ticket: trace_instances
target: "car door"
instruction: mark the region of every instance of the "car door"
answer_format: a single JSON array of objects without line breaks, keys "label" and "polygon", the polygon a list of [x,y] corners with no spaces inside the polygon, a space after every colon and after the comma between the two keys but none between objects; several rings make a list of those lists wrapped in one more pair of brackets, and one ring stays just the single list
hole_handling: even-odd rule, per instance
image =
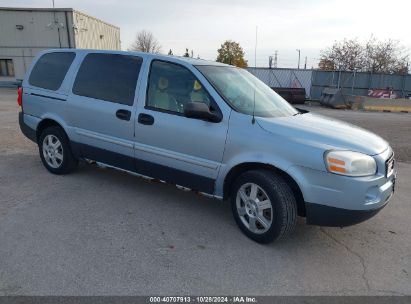
[{"label": "car door", "polygon": [[[223,155],[227,131],[230,110],[217,105],[215,98],[209,92],[211,87],[197,70],[176,63],[159,60],[153,60],[148,71],[148,78],[144,77],[147,83],[142,85],[140,101],[137,110],[135,130],[135,146],[136,168],[137,172],[207,193],[214,193],[214,182],[217,177]],[[192,101],[205,103],[214,111],[221,111],[224,120],[218,123],[185,117],[183,113],[185,104]]]},{"label": "car door", "polygon": [[134,113],[133,108],[139,75],[143,60],[142,57],[132,55],[105,53],[87,53],[77,72],[68,100],[67,112],[68,122],[70,126],[73,144],[79,151],[82,157],[87,158],[128,170],[134,170]]}]

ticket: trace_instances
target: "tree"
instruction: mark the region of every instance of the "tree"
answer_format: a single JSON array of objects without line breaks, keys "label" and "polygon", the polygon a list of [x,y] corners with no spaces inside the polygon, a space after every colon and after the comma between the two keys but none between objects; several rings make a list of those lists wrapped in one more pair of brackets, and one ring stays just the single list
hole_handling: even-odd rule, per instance
[{"label": "tree", "polygon": [[136,51],[138,51],[150,53],[160,53],[161,49],[161,46],[158,41],[151,32],[145,30],[141,30],[136,36],[136,37],[129,50]]},{"label": "tree", "polygon": [[170,49],[168,53],[168,55],[173,55],[173,53],[171,49]]},{"label": "tree", "polygon": [[398,41],[392,40],[380,41],[373,37],[368,40],[363,45],[355,39],[347,40],[336,42],[328,49],[321,51],[321,57],[319,63],[319,69],[324,70],[332,70],[339,69],[347,71],[361,71],[377,73],[389,73],[398,74],[408,73],[408,63],[409,55],[405,53],[405,49],[401,46]]},{"label": "tree", "polygon": [[329,70],[332,69],[339,69],[349,71],[360,70],[364,69],[365,63],[365,51],[363,46],[355,39],[349,40],[345,39],[339,42],[335,42],[331,47],[325,50],[321,51],[321,55],[319,67],[321,69]]},{"label": "tree", "polygon": [[244,58],[245,53],[244,52],[241,46],[236,42],[230,40],[226,40],[217,51],[218,52],[217,61],[220,62],[232,65],[243,68],[248,67],[247,62]]},{"label": "tree", "polygon": [[327,58],[321,58],[319,62],[318,66],[320,70],[331,71],[336,70],[337,68],[334,61],[331,60]]},{"label": "tree", "polygon": [[365,46],[366,58],[366,66],[368,70],[374,73],[384,73],[403,74],[408,73],[408,54],[405,54],[405,49],[401,46],[400,46],[398,41],[392,40],[390,39],[383,42],[377,40],[372,36],[367,42]]}]

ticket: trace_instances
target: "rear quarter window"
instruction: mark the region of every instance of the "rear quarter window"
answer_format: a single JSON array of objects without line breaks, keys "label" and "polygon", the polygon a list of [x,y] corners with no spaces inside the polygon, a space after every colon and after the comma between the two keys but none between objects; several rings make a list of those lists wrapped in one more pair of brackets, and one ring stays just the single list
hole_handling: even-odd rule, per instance
[{"label": "rear quarter window", "polygon": [[87,54],[80,67],[73,86],[73,93],[77,95],[131,106],[133,105],[136,85],[140,70],[143,61],[141,57],[127,55],[98,53]]},{"label": "rear quarter window", "polygon": [[59,89],[66,75],[68,70],[72,63],[75,57],[75,52],[56,52],[54,53],[48,53],[43,55],[36,63],[31,72],[29,79],[29,84],[36,87],[47,89],[55,91]]}]

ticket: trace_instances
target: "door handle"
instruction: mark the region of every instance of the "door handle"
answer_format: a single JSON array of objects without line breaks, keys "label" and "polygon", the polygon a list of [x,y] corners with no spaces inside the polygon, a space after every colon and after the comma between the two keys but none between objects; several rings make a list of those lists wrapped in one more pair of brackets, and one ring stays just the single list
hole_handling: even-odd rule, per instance
[{"label": "door handle", "polygon": [[138,116],[138,121],[140,124],[149,125],[153,125],[154,123],[154,117],[148,114],[140,113]]},{"label": "door handle", "polygon": [[116,117],[119,119],[129,121],[131,116],[131,112],[127,110],[123,109],[119,109],[116,113]]}]

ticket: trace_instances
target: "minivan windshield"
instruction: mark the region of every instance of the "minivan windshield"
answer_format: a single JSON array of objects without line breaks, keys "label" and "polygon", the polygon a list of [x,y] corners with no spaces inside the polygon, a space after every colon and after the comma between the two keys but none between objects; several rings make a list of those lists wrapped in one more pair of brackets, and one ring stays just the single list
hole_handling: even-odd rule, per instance
[{"label": "minivan windshield", "polygon": [[197,65],[196,67],[211,83],[223,98],[229,103],[232,108],[241,113],[252,115],[254,110],[254,115],[262,117],[274,117],[291,116],[299,113],[297,110],[265,84],[249,72],[243,69],[229,66],[217,66]]}]

